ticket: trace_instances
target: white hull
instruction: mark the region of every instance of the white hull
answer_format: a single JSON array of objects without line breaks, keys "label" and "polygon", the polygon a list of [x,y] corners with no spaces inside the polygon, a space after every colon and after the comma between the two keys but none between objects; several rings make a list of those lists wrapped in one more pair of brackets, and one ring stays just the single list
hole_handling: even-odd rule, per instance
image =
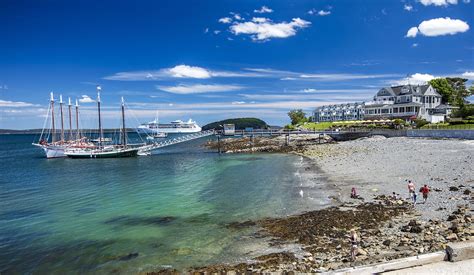
[{"label": "white hull", "polygon": [[153,128],[154,129],[148,128],[140,127],[136,130],[140,133],[150,134],[163,133],[168,133],[166,134],[173,133],[196,133],[201,131],[201,127],[189,128],[157,128],[159,129]]},{"label": "white hull", "polygon": [[48,158],[60,158],[67,157],[64,153],[65,148],[67,148],[67,146],[65,145],[48,145],[32,144],[34,145],[42,148],[45,153],[47,159]]}]

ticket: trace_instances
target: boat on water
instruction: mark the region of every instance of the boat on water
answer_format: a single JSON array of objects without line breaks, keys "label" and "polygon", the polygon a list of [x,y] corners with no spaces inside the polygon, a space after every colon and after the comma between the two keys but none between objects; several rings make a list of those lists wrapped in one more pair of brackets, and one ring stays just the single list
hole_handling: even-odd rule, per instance
[{"label": "boat on water", "polygon": [[98,85],[97,90],[98,125],[99,135],[97,142],[97,146],[90,148],[67,148],[63,151],[65,155],[71,158],[110,158],[133,157],[137,156],[140,148],[138,147],[131,146],[127,144],[127,137],[125,123],[125,106],[123,96],[122,98],[121,105],[122,123],[120,141],[121,139],[121,144],[115,145],[104,145],[105,140],[101,120],[101,106],[100,93],[101,89]]},{"label": "boat on water", "polygon": [[81,137],[81,133],[79,129],[79,106],[76,99],[75,110],[76,128],[75,133],[72,128],[72,106],[70,97],[68,103],[69,125],[69,132],[65,134],[64,121],[63,103],[62,95],[60,95],[60,117],[61,127],[59,141],[57,135],[55,122],[54,105],[55,102],[53,93],[51,91],[50,98],[50,103],[45,122],[45,126],[51,118],[51,125],[47,130],[44,126],[38,142],[31,144],[42,149],[44,151],[46,158],[59,158],[66,157],[63,151],[67,148],[89,148],[94,147],[94,144],[88,142],[85,137]]},{"label": "boat on water", "polygon": [[140,133],[148,134],[165,133],[167,134],[172,133],[195,133],[201,131],[201,127],[194,121],[190,119],[186,122],[180,120],[176,120],[169,123],[160,123],[156,120],[146,123],[144,123],[138,126],[137,131]]},{"label": "boat on water", "polygon": [[148,135],[146,139],[152,141],[156,139],[165,138],[169,135],[168,134],[164,132],[155,132],[157,133],[153,133],[149,135]]}]

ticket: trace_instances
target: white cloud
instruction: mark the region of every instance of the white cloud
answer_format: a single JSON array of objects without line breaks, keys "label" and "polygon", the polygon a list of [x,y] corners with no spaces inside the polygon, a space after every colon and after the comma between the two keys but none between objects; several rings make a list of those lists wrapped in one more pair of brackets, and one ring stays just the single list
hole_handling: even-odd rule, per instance
[{"label": "white cloud", "polygon": [[209,71],[203,68],[194,66],[183,65],[179,65],[172,68],[168,69],[168,71],[172,77],[179,78],[191,78],[204,79],[212,77]]},{"label": "white cloud", "polygon": [[271,21],[270,19],[262,17],[253,17],[252,20],[253,22],[258,23],[265,23]]},{"label": "white cloud", "polygon": [[415,85],[420,85],[425,84],[429,81],[437,77],[434,76],[429,74],[427,74],[415,73],[403,79],[394,82],[391,84],[402,85],[410,84]]},{"label": "white cloud", "polygon": [[472,80],[474,80],[474,71],[467,71],[463,73],[462,76],[462,77]]},{"label": "white cloud", "polygon": [[237,20],[243,20],[243,18],[239,15],[241,14],[236,14],[238,13],[234,14],[234,18]]},{"label": "white cloud", "polygon": [[424,21],[417,27],[411,27],[407,33],[406,37],[416,37],[418,32],[425,36],[432,37],[446,35],[452,35],[465,32],[469,30],[469,25],[465,22],[461,20],[457,19],[452,19],[448,17],[444,18],[438,18]]},{"label": "white cloud", "polygon": [[209,32],[209,28],[205,28],[204,33],[208,33]]},{"label": "white cloud", "polygon": [[450,4],[456,5],[458,2],[458,0],[419,0],[419,2],[425,6],[433,5],[436,6],[446,6]]},{"label": "white cloud", "polygon": [[331,11],[319,10],[319,11],[313,8],[314,9],[309,10],[307,13],[311,15],[315,15],[316,14],[320,16],[326,16],[331,14]]},{"label": "white cloud", "polygon": [[293,18],[291,22],[287,23],[288,22],[275,23],[268,21],[263,23],[249,22],[244,22],[235,24],[230,27],[231,32],[236,35],[243,34],[249,34],[254,41],[263,41],[268,40],[271,38],[286,38],[295,35],[298,29],[307,28],[311,24],[312,23],[299,18]]},{"label": "white cloud", "polygon": [[418,47],[418,43],[414,43],[413,42],[412,47],[416,48],[414,47]]},{"label": "white cloud", "polygon": [[221,92],[234,91],[239,90],[244,88],[242,86],[234,85],[228,85],[208,84],[204,84],[186,85],[182,84],[177,86],[157,86],[157,89],[171,93],[180,94],[193,94],[213,92]]},{"label": "white cloud", "polygon": [[409,29],[405,37],[416,37],[416,36],[418,33],[418,29],[417,27],[413,27]]},{"label": "white cloud", "polygon": [[19,102],[3,100],[0,100],[0,107],[16,108],[19,107],[26,107],[35,106],[34,104],[25,102]]},{"label": "white cloud", "polygon": [[84,103],[91,103],[96,101],[94,100],[90,97],[87,95],[82,95],[82,98],[79,99],[79,102]]},{"label": "white cloud", "polygon": [[404,6],[404,10],[409,11],[409,12],[413,10],[413,6],[412,6],[409,4],[405,4]]},{"label": "white cloud", "polygon": [[234,101],[230,104],[235,105],[239,105],[244,104],[247,102],[243,101]]},{"label": "white cloud", "polygon": [[320,10],[318,13],[319,16],[326,16],[331,14],[331,11],[328,11]]},{"label": "white cloud", "polygon": [[219,30],[215,30],[214,33],[215,34],[217,35],[218,34],[222,31]]},{"label": "white cloud", "polygon": [[224,18],[220,18],[218,21],[218,22],[226,24],[228,24],[232,22],[232,19],[229,17],[222,17]]},{"label": "white cloud", "polygon": [[274,11],[268,7],[264,6],[263,6],[258,10],[254,10],[255,13],[271,13]]},{"label": "white cloud", "polygon": [[310,88],[302,90],[304,93],[312,93],[317,92],[317,90],[313,88]]},{"label": "white cloud", "polygon": [[300,78],[309,79],[313,79],[321,81],[333,81],[354,80],[365,79],[386,78],[390,78],[400,76],[396,74],[368,74],[364,75],[360,74],[302,74],[301,73]]},{"label": "white cloud", "polygon": [[130,81],[134,81],[157,80],[161,78],[184,78],[207,79],[213,77],[261,77],[266,75],[257,72],[225,71],[214,71],[204,68],[196,66],[191,66],[182,64],[174,67],[151,71],[120,72],[110,76],[105,77],[103,78],[107,80]]}]

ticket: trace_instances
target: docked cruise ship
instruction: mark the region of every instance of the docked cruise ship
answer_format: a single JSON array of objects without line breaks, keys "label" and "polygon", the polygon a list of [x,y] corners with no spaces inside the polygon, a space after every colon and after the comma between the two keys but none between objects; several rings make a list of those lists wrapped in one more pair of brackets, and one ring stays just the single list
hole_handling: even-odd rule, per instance
[{"label": "docked cruise ship", "polygon": [[139,133],[153,134],[160,133],[193,133],[201,131],[201,127],[197,125],[198,124],[194,121],[190,119],[186,122],[180,120],[176,120],[169,123],[159,123],[155,120],[150,122],[139,125],[137,129]]}]

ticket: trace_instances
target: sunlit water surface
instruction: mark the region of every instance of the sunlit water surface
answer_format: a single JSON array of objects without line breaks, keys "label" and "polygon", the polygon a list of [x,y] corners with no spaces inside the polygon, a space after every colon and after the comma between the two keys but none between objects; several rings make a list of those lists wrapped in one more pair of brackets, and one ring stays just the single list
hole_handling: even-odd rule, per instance
[{"label": "sunlit water surface", "polygon": [[36,138],[32,135],[0,135],[0,273],[24,272],[45,273],[73,273],[134,272],[154,270],[167,267],[183,270],[189,267],[217,263],[246,261],[255,250],[264,249],[263,240],[252,237],[252,229],[237,229],[226,226],[229,222],[238,222],[272,216],[281,216],[321,207],[330,203],[323,191],[323,179],[314,175],[309,177],[300,157],[280,154],[222,155],[205,150],[202,146],[207,138],[163,149],[153,156],[117,159],[44,159],[42,151],[30,145]]}]

